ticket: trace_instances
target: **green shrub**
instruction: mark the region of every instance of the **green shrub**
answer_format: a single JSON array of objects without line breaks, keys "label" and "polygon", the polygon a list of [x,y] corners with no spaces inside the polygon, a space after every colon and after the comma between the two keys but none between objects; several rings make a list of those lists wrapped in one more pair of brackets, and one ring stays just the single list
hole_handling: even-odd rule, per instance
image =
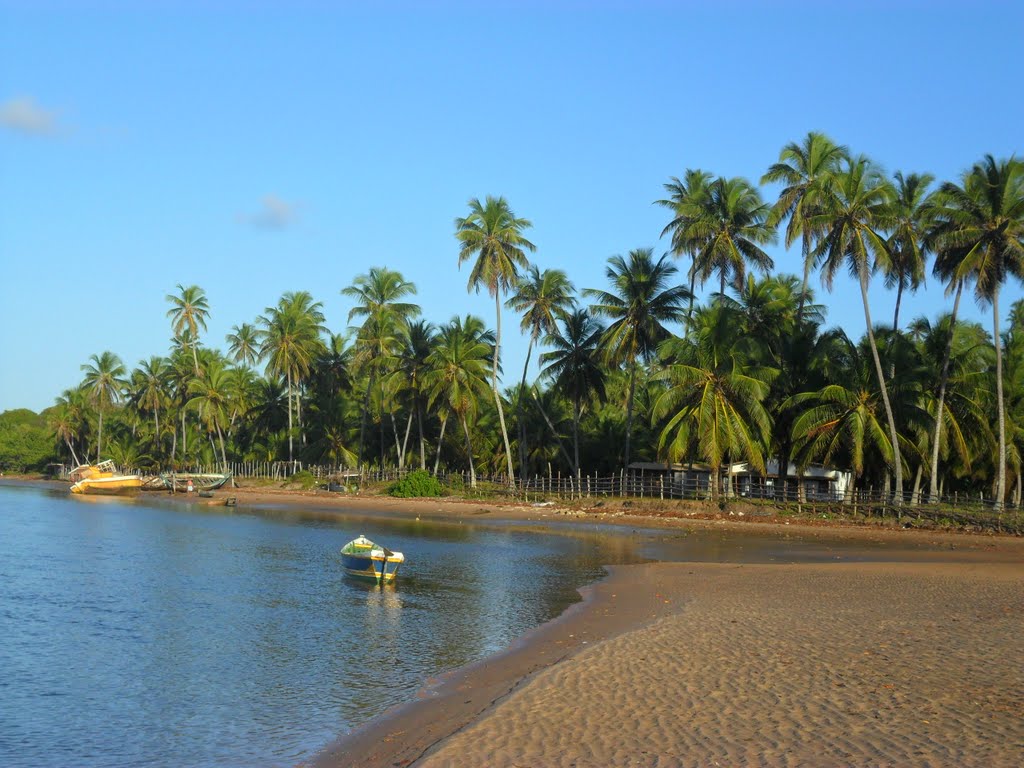
[{"label": "green shrub", "polygon": [[387,492],[391,496],[403,498],[422,497],[438,497],[444,494],[443,486],[433,475],[423,470],[417,470],[410,473],[390,486]]},{"label": "green shrub", "polygon": [[315,477],[308,471],[303,470],[294,474],[288,478],[287,483],[290,486],[298,485],[304,490],[309,490],[316,486],[317,482]]}]

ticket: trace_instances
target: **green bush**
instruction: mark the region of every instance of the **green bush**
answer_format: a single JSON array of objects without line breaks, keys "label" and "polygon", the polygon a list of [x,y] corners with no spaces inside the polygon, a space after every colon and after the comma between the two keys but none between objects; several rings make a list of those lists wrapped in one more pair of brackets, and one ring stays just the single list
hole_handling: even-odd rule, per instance
[{"label": "green bush", "polygon": [[391,496],[403,498],[422,497],[438,497],[444,494],[443,486],[433,475],[423,470],[417,470],[410,473],[390,486],[387,492]]},{"label": "green bush", "polygon": [[302,470],[292,475],[287,482],[288,485],[298,485],[304,490],[309,490],[316,486],[317,482],[315,477],[309,472],[305,470]]}]

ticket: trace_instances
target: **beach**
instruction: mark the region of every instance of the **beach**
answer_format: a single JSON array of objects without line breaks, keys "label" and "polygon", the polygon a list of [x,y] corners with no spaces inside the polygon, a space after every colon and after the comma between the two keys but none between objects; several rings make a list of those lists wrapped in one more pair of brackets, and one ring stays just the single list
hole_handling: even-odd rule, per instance
[{"label": "beach", "polygon": [[[797,535],[835,537],[864,541],[864,561],[817,564],[655,563],[613,567],[607,579],[584,590],[585,601],[498,656],[428,684],[418,699],[325,749],[316,767],[379,766],[572,766],[579,768],[606,766],[1018,766],[1024,759],[1024,541],[1011,538],[845,528],[823,531],[803,527]],[[420,502],[438,515],[465,515],[463,506]],[[537,512],[498,508],[489,514],[531,515]],[[882,563],[869,561],[878,548],[888,548]],[[663,520],[643,520],[645,525],[674,525]]]},{"label": "beach", "polygon": [[[1024,763],[1024,542],[1014,537],[842,526],[783,525],[641,514],[644,509],[547,507],[462,500],[403,500],[307,492],[240,488],[190,503],[219,504],[234,495],[241,513],[248,507],[274,507],[301,515],[364,514],[495,525],[527,523],[551,527],[609,525],[683,533],[696,527],[719,529],[724,536],[754,530],[779,542],[777,562],[660,562],[610,566],[608,577],[581,590],[584,599],[497,655],[425,682],[412,701],[338,739],[307,765],[325,768],[404,766],[723,766],[1015,766]],[[811,540],[825,552],[836,542],[834,562],[787,562],[787,548]],[[160,495],[172,504],[185,498]]]}]

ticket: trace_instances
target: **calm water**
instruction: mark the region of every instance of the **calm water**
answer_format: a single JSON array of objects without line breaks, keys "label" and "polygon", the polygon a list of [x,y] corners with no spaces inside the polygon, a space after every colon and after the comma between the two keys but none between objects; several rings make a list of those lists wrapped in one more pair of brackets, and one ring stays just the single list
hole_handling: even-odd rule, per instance
[{"label": "calm water", "polygon": [[[360,519],[325,521],[294,514],[196,507],[190,509],[108,499],[78,499],[59,492],[0,486],[0,766],[290,766],[311,755],[342,732],[411,697],[427,677],[496,652],[526,630],[553,617],[578,598],[576,587],[601,576],[600,563],[635,559],[633,543],[585,534],[567,536],[459,525]],[[382,589],[343,578],[337,551],[360,532],[406,554],[408,560],[395,587]]]}]

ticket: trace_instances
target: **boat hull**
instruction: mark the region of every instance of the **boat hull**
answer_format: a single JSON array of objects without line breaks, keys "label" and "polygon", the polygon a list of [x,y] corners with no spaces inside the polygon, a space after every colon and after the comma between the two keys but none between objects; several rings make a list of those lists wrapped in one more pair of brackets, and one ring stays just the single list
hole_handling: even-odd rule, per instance
[{"label": "boat hull", "polygon": [[[376,558],[342,554],[342,566],[345,573],[350,577],[377,582],[391,583],[395,579],[399,565],[404,561],[393,558]],[[383,572],[386,563],[387,571]]]},{"label": "boat hull", "polygon": [[71,494],[106,495],[118,495],[132,493],[142,489],[142,479],[138,477],[113,477],[109,478],[84,478],[70,487]]}]

